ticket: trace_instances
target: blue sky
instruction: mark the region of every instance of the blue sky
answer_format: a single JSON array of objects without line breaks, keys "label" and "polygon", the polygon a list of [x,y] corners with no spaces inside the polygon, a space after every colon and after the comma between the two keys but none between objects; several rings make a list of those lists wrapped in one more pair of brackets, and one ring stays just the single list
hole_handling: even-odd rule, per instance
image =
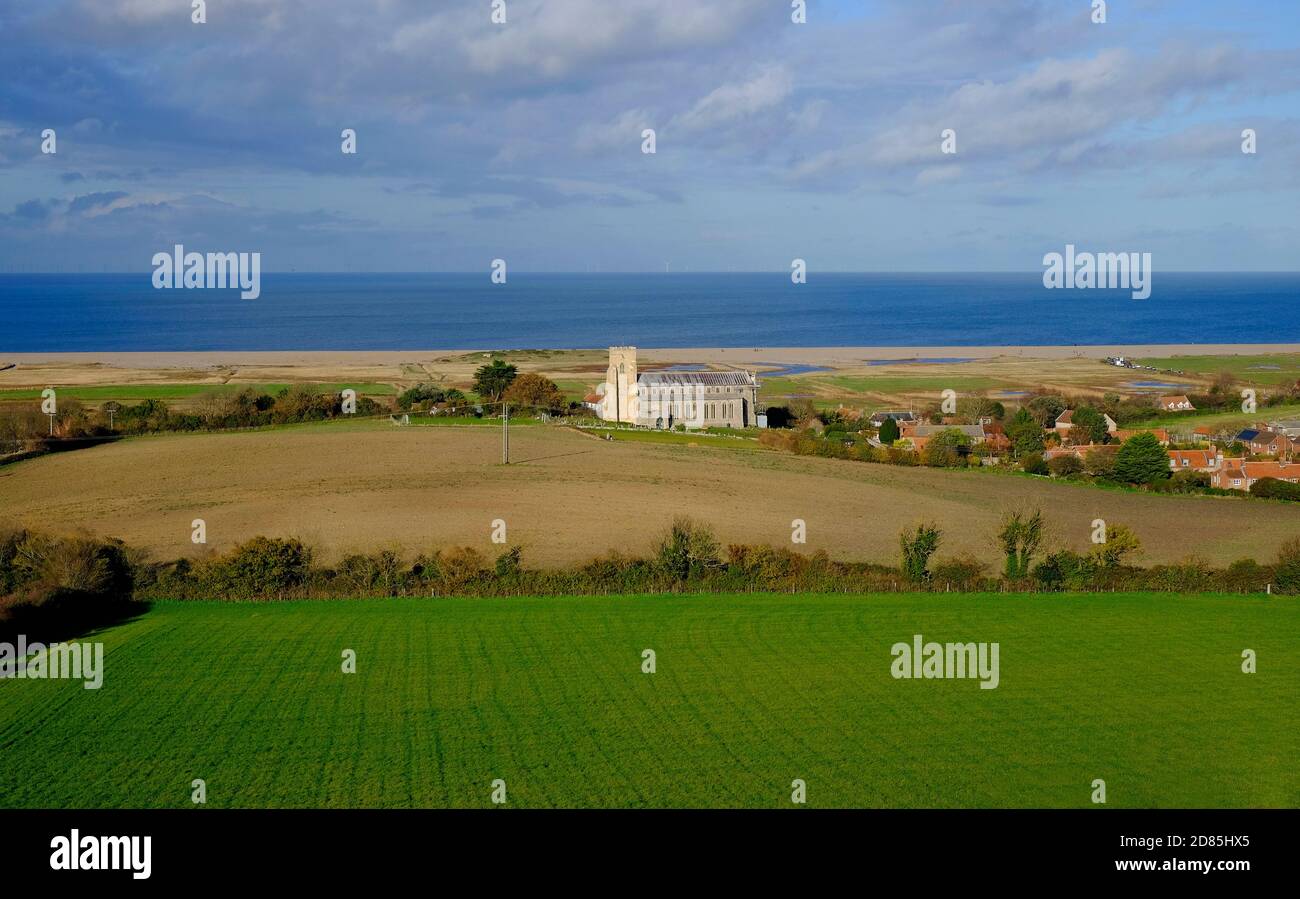
[{"label": "blue sky", "polygon": [[[507,25],[490,23],[491,0],[208,0],[206,25],[190,22],[190,0],[0,0],[0,271],[143,271],[154,254],[180,242],[197,251],[261,251],[265,270],[485,271],[500,256],[516,271],[779,270],[804,257],[811,271],[1039,270],[1043,254],[1063,248],[1150,252],[1163,270],[1296,270],[1300,258],[1300,2],[1113,1],[1102,26],[1090,22],[1091,0],[808,0],[808,24],[791,24],[788,0],[506,0]],[[358,132],[358,154],[339,152],[343,128]],[[940,154],[940,132],[957,131],[957,154]],[[1258,132],[1258,154],[1241,153],[1242,129]],[[641,130],[657,130],[657,154],[641,153]],[[57,154],[41,154],[41,131],[57,131]]]}]

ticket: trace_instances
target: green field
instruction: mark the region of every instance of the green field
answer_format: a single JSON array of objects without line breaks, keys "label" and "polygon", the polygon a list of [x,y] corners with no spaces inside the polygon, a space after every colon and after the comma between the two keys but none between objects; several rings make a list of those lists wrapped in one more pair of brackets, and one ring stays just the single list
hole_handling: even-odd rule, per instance
[{"label": "green field", "polygon": [[1159,358],[1144,358],[1138,361],[1142,364],[1153,366],[1163,371],[1178,370],[1197,375],[1211,377],[1227,372],[1248,383],[1269,384],[1290,384],[1300,379],[1300,354],[1273,354],[1269,355],[1232,355],[1178,356]]},{"label": "green field", "polygon": [[[192,779],[206,780],[210,806],[488,806],[492,780],[506,780],[509,807],[789,806],[791,780],[805,779],[811,806],[1089,806],[1092,780],[1106,780],[1109,806],[1300,806],[1300,600],[1280,598],[1140,596],[786,596],[420,600],[273,604],[163,604],[98,636],[106,645],[104,686],[92,692],[71,681],[0,680],[0,807],[189,806]],[[894,680],[889,647],[917,633],[929,640],[1000,643],[1000,686],[982,691],[975,680]],[[1258,674],[1241,673],[1241,652],[1258,652]],[[340,673],[344,649],[357,651],[358,673]],[[657,674],[640,671],[645,648],[657,652]]]},{"label": "green field", "polygon": [[1274,406],[1260,406],[1255,413],[1242,413],[1238,411],[1214,413],[1171,413],[1159,415],[1136,422],[1125,423],[1127,428],[1150,427],[1172,427],[1176,429],[1186,430],[1202,426],[1207,426],[1225,430],[1248,427],[1261,421],[1269,421],[1293,419],[1300,417],[1300,405],[1290,404],[1283,404]]}]

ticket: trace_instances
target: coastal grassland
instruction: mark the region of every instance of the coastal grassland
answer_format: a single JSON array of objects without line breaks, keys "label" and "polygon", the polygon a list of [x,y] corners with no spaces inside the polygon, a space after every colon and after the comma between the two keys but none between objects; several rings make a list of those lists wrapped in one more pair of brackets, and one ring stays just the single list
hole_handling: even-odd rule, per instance
[{"label": "coastal grassland", "polygon": [[1259,355],[1224,355],[1178,356],[1159,358],[1143,358],[1137,361],[1160,369],[1179,370],[1195,375],[1214,377],[1221,373],[1226,372],[1245,382],[1270,385],[1293,383],[1300,379],[1300,354],[1263,354]]},{"label": "coastal grassland", "polygon": [[674,517],[688,514],[713,528],[722,542],[790,545],[792,519],[806,521],[808,540],[800,551],[826,550],[835,559],[897,563],[899,530],[925,518],[945,530],[939,558],[968,552],[997,570],[1002,557],[992,538],[1005,510],[1041,506],[1052,533],[1048,543],[1086,552],[1094,518],[1127,525],[1143,540],[1141,564],[1172,563],[1193,554],[1220,566],[1242,557],[1270,560],[1284,540],[1300,533],[1300,519],[1293,505],[1234,497],[1156,495],[977,470],[914,468],[802,456],[758,448],[754,441],[705,435],[616,432],[611,442],[566,427],[533,425],[511,428],[511,465],[502,466],[500,425],[395,427],[386,419],[303,424],[259,431],[155,435],[17,462],[0,468],[0,518],[55,532],[87,531],[121,538],[164,560],[206,552],[189,541],[191,520],[207,521],[208,549],[222,551],[254,536],[296,536],[312,544],[325,562],[349,552],[393,548],[409,558],[438,548],[469,545],[492,557],[502,548],[490,542],[492,520],[505,519],[510,543],[522,545],[527,566],[583,562],[610,549],[646,553]]},{"label": "coastal grassland", "polygon": [[1248,414],[1237,411],[1214,413],[1170,413],[1154,416],[1152,418],[1126,424],[1127,428],[1148,427],[1177,427],[1184,429],[1206,426],[1221,430],[1249,427],[1263,421],[1300,418],[1300,404],[1282,404],[1274,406],[1260,406],[1255,413]]},{"label": "coastal grassland", "polygon": [[1189,371],[1183,376],[1168,376],[1105,365],[1091,357],[1072,357],[1045,359],[1010,355],[988,358],[894,361],[865,364],[842,362],[832,371],[762,378],[761,394],[767,402],[778,403],[788,397],[809,397],[817,406],[866,405],[870,408],[935,402],[945,388],[961,393],[1013,399],[1017,392],[1048,391],[1099,399],[1108,392],[1124,396],[1153,395],[1170,389],[1139,387],[1137,383],[1150,380],[1175,384],[1178,391],[1193,392],[1208,388],[1213,375]]},{"label": "coastal grassland", "polygon": [[[1107,807],[1294,807],[1300,804],[1300,603],[1296,599],[1122,594],[1029,596],[978,595],[625,597],[348,601],[271,604],[159,603],[141,617],[93,636],[106,644],[103,688],[93,692],[72,681],[0,681],[0,807],[190,807],[191,780],[206,780],[208,807],[487,807],[493,779],[506,781],[509,807],[790,807],[791,780],[804,779],[810,807],[1089,807],[1094,778],[1107,781]],[[902,680],[891,677],[891,646],[918,634],[938,642],[999,643],[999,685],[984,691],[975,679]],[[1258,653],[1258,674],[1240,670],[1246,647]],[[657,673],[642,674],[642,651],[655,650]],[[356,674],[341,673],[343,650],[356,651]]]}]

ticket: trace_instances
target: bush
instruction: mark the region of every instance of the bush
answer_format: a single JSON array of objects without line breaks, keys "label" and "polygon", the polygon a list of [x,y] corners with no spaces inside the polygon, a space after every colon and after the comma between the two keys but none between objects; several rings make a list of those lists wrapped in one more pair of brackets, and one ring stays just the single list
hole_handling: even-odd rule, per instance
[{"label": "bush", "polygon": [[688,518],[678,517],[673,523],[658,549],[657,558],[659,567],[666,576],[677,581],[684,581],[701,575],[720,566],[717,558],[718,544],[712,532],[705,526],[698,524]]},{"label": "bush", "polygon": [[1293,483],[1274,478],[1265,477],[1252,484],[1249,491],[1251,495],[1259,497],[1296,501],[1300,501],[1300,484]]},{"label": "bush", "polygon": [[54,637],[109,623],[121,615],[131,602],[134,585],[132,564],[125,547],[120,541],[83,537],[56,537],[10,528],[0,534],[0,582],[5,588],[0,594],[0,628],[34,637]]},{"label": "bush", "polygon": [[1300,537],[1290,539],[1283,543],[1279,550],[1275,570],[1274,579],[1278,592],[1290,594],[1300,593]]},{"label": "bush", "polygon": [[355,554],[345,557],[336,567],[334,578],[350,593],[358,595],[381,595],[386,596],[405,595],[409,580],[399,556],[394,551],[385,550],[373,555]]},{"label": "bush", "polygon": [[1024,471],[1029,474],[1040,475],[1046,475],[1050,473],[1048,465],[1045,461],[1041,453],[1028,453],[1023,457],[1022,466]]},{"label": "bush", "polygon": [[941,584],[959,591],[970,591],[983,589],[989,566],[968,554],[963,554],[954,558],[937,561],[930,575],[931,581],[937,585]]},{"label": "bush", "polygon": [[1141,554],[1141,541],[1130,529],[1123,525],[1107,525],[1105,531],[1105,542],[1093,546],[1089,555],[1099,568],[1118,568],[1127,558]]},{"label": "bush", "polygon": [[1048,591],[1063,590],[1083,590],[1091,586],[1095,575],[1095,566],[1092,560],[1068,550],[1062,550],[1048,555],[1043,562],[1033,569],[1033,579],[1040,588]]},{"label": "bush", "polygon": [[1084,461],[1084,468],[1087,473],[1095,477],[1106,479],[1112,478],[1115,474],[1116,458],[1116,453],[1110,449],[1095,447],[1086,454]]},{"label": "bush", "polygon": [[471,584],[480,580],[488,574],[489,570],[484,557],[479,551],[471,547],[460,547],[438,551],[432,570],[437,582],[435,589],[445,593],[453,593],[464,589]]},{"label": "bush", "polygon": [[494,572],[498,578],[505,578],[517,575],[522,571],[521,561],[522,547],[514,546],[502,553],[495,561]]},{"label": "bush", "polygon": [[282,598],[305,584],[311,569],[312,551],[299,540],[255,537],[224,555],[199,563],[193,571],[198,589],[210,595],[243,598],[269,597]]},{"label": "bush", "polygon": [[1073,454],[1054,457],[1046,463],[1051,474],[1058,477],[1067,477],[1080,473],[1083,469],[1083,463]]},{"label": "bush", "polygon": [[930,576],[927,570],[930,557],[936,552],[941,542],[942,532],[936,525],[922,522],[913,529],[905,529],[900,535],[900,545],[902,556],[902,570],[905,577],[912,582],[923,582]]}]

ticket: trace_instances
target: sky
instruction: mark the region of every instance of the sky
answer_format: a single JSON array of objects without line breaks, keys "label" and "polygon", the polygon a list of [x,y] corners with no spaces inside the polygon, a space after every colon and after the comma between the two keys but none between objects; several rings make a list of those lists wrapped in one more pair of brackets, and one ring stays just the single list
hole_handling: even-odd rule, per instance
[{"label": "sky", "polygon": [[[806,23],[793,23],[790,0],[505,0],[506,24],[493,24],[490,0],[207,0],[205,24],[193,23],[192,0],[0,0],[0,271],[148,271],[154,254],[179,244],[201,252],[260,252],[264,271],[488,271],[498,257],[513,271],[776,271],[804,258],[810,271],[1031,271],[1067,244],[1099,252],[1146,252],[1165,270],[1300,270],[1300,1],[1114,0],[1095,24],[1091,0],[807,0]],[[356,131],[356,154],[341,152],[343,128]],[[1257,153],[1241,152],[1245,128],[1256,133]],[[944,129],[955,132],[956,153],[943,153]],[[55,153],[41,152],[46,128],[55,131]],[[655,153],[642,152],[646,128],[655,131]]]}]

